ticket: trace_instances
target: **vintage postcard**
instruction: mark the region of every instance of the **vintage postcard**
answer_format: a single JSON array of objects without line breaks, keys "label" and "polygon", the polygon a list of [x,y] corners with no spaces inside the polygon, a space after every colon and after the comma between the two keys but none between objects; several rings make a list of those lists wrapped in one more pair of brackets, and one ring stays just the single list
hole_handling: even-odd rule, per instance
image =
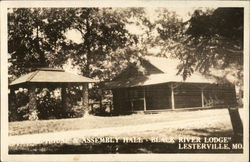
[{"label": "vintage postcard", "polygon": [[1,160],[6,161],[249,161],[249,156],[249,41],[249,1],[243,1],[124,1],[1,1]]}]

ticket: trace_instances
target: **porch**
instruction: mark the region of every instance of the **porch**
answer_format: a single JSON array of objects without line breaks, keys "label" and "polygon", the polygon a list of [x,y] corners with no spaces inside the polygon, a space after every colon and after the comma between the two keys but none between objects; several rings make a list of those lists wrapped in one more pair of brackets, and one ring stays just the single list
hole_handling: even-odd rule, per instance
[{"label": "porch", "polygon": [[174,110],[185,109],[190,109],[209,108],[221,106],[236,105],[235,94],[235,88],[231,85],[223,85],[204,83],[185,83],[171,82],[169,83],[157,84],[137,87],[121,88],[112,90],[113,94],[113,101],[114,109],[115,113],[134,112],[154,112]]}]

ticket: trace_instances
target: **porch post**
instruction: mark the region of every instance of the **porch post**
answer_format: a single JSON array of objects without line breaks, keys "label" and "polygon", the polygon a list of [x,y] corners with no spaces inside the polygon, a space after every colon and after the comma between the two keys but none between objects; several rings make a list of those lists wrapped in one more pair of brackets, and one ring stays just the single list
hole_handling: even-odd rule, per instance
[{"label": "porch post", "polygon": [[175,104],[174,93],[174,87],[171,83],[170,88],[171,86],[171,98],[172,110],[176,109],[175,108]]},{"label": "porch post", "polygon": [[201,88],[201,95],[202,107],[205,107],[204,98],[204,88]]},{"label": "porch post", "polygon": [[29,120],[38,120],[38,113],[36,99],[36,95],[35,91],[36,87],[32,84],[31,83],[29,90],[29,101],[28,105],[29,109]]},{"label": "porch post", "polygon": [[134,106],[133,101],[134,100],[130,99],[131,107],[132,113],[134,110]]},{"label": "porch post", "polygon": [[144,98],[143,102],[144,100],[144,111],[146,111],[146,100],[145,87],[143,89]]},{"label": "porch post", "polygon": [[99,100],[100,104],[100,108],[102,109],[103,105],[102,107],[102,102],[103,90],[101,89],[98,91],[100,96],[100,102]]}]

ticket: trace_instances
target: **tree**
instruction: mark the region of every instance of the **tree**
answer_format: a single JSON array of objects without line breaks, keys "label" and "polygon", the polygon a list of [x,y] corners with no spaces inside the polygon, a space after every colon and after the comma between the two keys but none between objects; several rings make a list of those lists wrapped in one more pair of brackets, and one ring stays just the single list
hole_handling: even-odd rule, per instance
[{"label": "tree", "polygon": [[[190,19],[185,22],[179,21],[168,23],[168,19],[164,18],[158,22],[163,26],[158,30],[160,41],[167,43],[166,48],[162,48],[163,53],[171,53],[171,55],[180,59],[182,63],[179,67],[179,74],[182,74],[184,79],[190,76],[194,71],[199,70],[202,74],[220,78],[224,77],[226,81],[233,83],[239,87],[243,87],[243,8],[216,8],[218,9],[195,10]],[[215,69],[222,71],[219,77],[214,73]],[[229,75],[235,79],[233,80],[228,79]],[[172,30],[172,34],[176,37],[170,36]],[[171,44],[167,42],[173,42]]]},{"label": "tree", "polygon": [[196,10],[188,22],[189,26],[186,32],[188,37],[185,41],[188,48],[194,53],[193,58],[197,62],[196,66],[200,71],[204,72],[208,71],[210,67],[220,68],[224,68],[228,67],[232,64],[243,65],[243,8],[219,8],[212,11],[206,11]]},{"label": "tree", "polygon": [[[126,25],[130,23],[135,23],[135,21],[128,20],[139,15],[142,19],[143,12],[143,8],[128,8],[124,9],[102,8],[51,8],[47,9],[43,8],[20,8],[9,10],[8,17],[8,52],[10,56],[9,60],[10,64],[9,72],[11,75],[18,76],[27,73],[33,68],[48,66],[53,67],[61,67],[68,59],[72,59],[74,65],[80,66],[82,74],[92,77],[97,77],[97,67],[104,71],[103,62],[108,61],[114,63],[118,61],[118,66],[120,63],[118,59],[129,60],[130,54],[125,55],[124,51],[126,50],[131,52],[136,49],[136,43],[138,42],[138,38],[126,29]],[[76,30],[80,31],[83,42],[79,44],[67,39],[64,33],[69,30]]]},{"label": "tree", "polygon": [[9,62],[11,63],[9,69],[9,74],[13,75],[14,78],[26,73],[30,71],[35,68],[42,67],[46,67],[50,66],[52,67],[60,65],[64,63],[66,58],[62,54],[67,52],[65,51],[70,49],[70,44],[66,40],[64,33],[67,28],[71,27],[73,13],[69,10],[64,9],[26,8],[19,8],[15,9],[9,10],[8,17],[8,52],[10,56]]},{"label": "tree", "polygon": [[[220,8],[216,9],[208,9],[204,11],[199,9],[194,11],[194,12],[190,19],[186,22],[178,21],[168,24],[165,18],[158,22],[162,25],[162,29],[158,29],[161,40],[166,41],[171,39],[174,41],[174,45],[172,47],[176,50],[171,54],[173,55],[181,60],[183,64],[180,67],[180,71],[183,75],[184,79],[190,75],[196,70],[198,70],[204,74],[208,74],[212,68],[221,69],[227,68],[233,66],[231,65],[237,66],[239,71],[243,70],[242,69],[243,61],[243,8]],[[176,35],[175,37],[171,37],[170,32],[173,31],[171,35]],[[166,48],[169,49],[170,45]],[[163,50],[166,52],[166,49]]]},{"label": "tree", "polygon": [[71,27],[80,31],[83,43],[79,44],[73,44],[76,53],[69,56],[73,60],[73,64],[80,66],[82,74],[91,77],[95,77],[99,74],[96,74],[101,71],[100,69],[104,70],[103,62],[107,61],[111,61],[111,53],[119,49],[122,49],[127,46],[131,45],[136,42],[136,38],[132,35],[126,30],[125,25],[124,19],[112,9],[106,8],[101,9],[95,8],[83,8],[75,10],[77,14],[74,20],[74,25]]},{"label": "tree", "polygon": [[[69,60],[72,62],[73,66],[78,66],[82,75],[98,79],[102,81],[111,79],[116,73],[121,71],[131,58],[137,58],[138,49],[137,46],[138,39],[136,35],[130,33],[126,28],[126,24],[134,22],[128,19],[134,18],[138,15],[142,18],[143,8],[137,8],[116,9],[108,8],[36,8],[20,8],[16,9],[10,9],[8,15],[8,48],[10,68],[9,66],[10,81],[21,75],[31,71],[35,68],[42,67],[61,67]],[[66,38],[65,33],[69,30],[77,30],[81,33],[82,43],[76,43]]]},{"label": "tree", "polygon": [[[180,30],[179,36],[176,44],[174,49],[180,49],[175,51],[174,56],[180,59],[183,62],[179,68],[179,73],[181,73],[185,79],[197,70],[206,75],[218,77],[213,71],[214,69],[221,70],[220,78],[224,78],[227,82],[231,82],[242,89],[243,83],[243,19],[244,12],[243,8],[218,8],[216,9],[208,9],[204,11],[199,9],[194,11],[191,17],[187,22],[183,23],[186,27],[184,30]],[[236,137],[240,133],[242,136],[243,128],[239,114],[238,109],[236,111],[229,109],[231,119]],[[159,31],[160,37],[164,40],[168,39],[169,35],[165,32]],[[164,31],[168,31],[169,27],[173,28],[169,25],[164,27]],[[234,81],[227,78],[228,75],[234,76]]]},{"label": "tree", "polygon": [[[79,44],[74,44],[74,49],[76,49],[76,53],[70,56],[74,65],[78,66],[82,74],[86,76],[98,78],[101,81],[109,81],[127,65],[131,60],[135,60],[139,57],[138,53],[142,49],[137,47],[138,38],[135,34],[131,34],[127,28],[127,24],[130,24],[138,21],[138,19],[144,20],[146,19],[142,16],[144,12],[142,8],[128,8],[124,9],[108,8],[90,8],[86,9],[78,9],[74,12],[78,13],[75,19],[74,25],[72,27],[80,32],[82,37],[83,43]],[[104,96],[101,96],[101,93],[97,93],[98,89],[99,89],[103,86],[103,82],[99,83],[101,84],[96,84],[94,88],[90,92],[90,96],[93,96],[101,101]]]}]

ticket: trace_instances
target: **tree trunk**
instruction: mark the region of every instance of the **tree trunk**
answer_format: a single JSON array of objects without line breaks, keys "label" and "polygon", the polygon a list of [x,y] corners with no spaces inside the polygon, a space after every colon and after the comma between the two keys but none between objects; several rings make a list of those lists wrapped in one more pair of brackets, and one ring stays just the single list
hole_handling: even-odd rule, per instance
[{"label": "tree trunk", "polygon": [[36,52],[38,53],[39,57],[39,65],[37,66],[41,67],[45,67],[47,66],[46,61],[45,55],[43,51],[42,52],[39,38],[39,25],[37,25],[36,30],[37,33],[36,34],[35,44]]},{"label": "tree trunk", "polygon": [[62,85],[61,90],[61,95],[62,103],[63,113],[63,117],[68,117],[67,110],[68,110],[67,97],[66,89],[66,85]]},{"label": "tree trunk", "polygon": [[89,104],[88,101],[89,103],[88,98],[88,83],[84,83],[86,84],[83,84],[82,95],[82,105],[84,113],[84,116],[88,116],[89,114],[89,110],[90,112],[89,108]]},{"label": "tree trunk", "polygon": [[[91,52],[90,39],[89,41],[90,37],[90,33],[91,35],[90,30],[91,32],[89,20],[89,15],[87,15],[86,18],[86,27],[85,32],[86,32],[84,36],[84,43],[83,45],[87,52],[86,55],[86,64],[84,69],[83,70],[83,75],[88,76],[86,77],[90,77],[90,66],[92,55],[91,57]],[[88,11],[89,13],[89,10]]]},{"label": "tree trunk", "polygon": [[233,129],[235,140],[240,141],[244,140],[242,139],[243,135],[243,127],[242,120],[241,120],[238,108],[234,108],[228,107],[229,114],[230,116],[231,122]]},{"label": "tree trunk", "polygon": [[17,114],[16,99],[15,89],[14,88],[10,88],[9,101],[9,121],[16,121],[18,118]]},{"label": "tree trunk", "polygon": [[243,91],[241,87],[239,90],[239,99],[238,103],[240,107],[241,107],[245,106],[243,104]]},{"label": "tree trunk", "polygon": [[[89,20],[89,14],[86,18],[86,33],[84,37],[85,42],[84,45],[85,46],[86,46],[87,53],[86,60],[86,64],[85,71],[84,75],[87,75],[85,76],[90,77],[90,68],[91,56],[90,41],[89,43],[90,35],[90,29],[91,31],[90,27]],[[84,117],[88,117],[90,112],[89,106],[88,91],[88,83],[84,83],[86,84],[83,84],[82,95],[82,102],[83,112]]]},{"label": "tree trunk", "polygon": [[36,99],[36,95],[35,91],[36,87],[33,85],[31,85],[29,89],[29,106],[28,104],[29,110],[29,115],[28,119],[31,120],[38,120],[38,113]]}]

